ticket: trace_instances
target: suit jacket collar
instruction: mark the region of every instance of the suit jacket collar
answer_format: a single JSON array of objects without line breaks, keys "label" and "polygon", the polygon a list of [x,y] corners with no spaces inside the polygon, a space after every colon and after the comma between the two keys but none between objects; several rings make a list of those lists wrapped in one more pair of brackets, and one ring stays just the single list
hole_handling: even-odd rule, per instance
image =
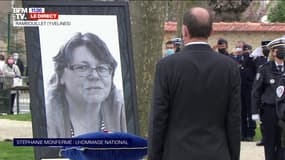
[{"label": "suit jacket collar", "polygon": [[192,44],[187,46],[186,46],[182,49],[185,50],[189,50],[187,51],[191,50],[192,52],[192,50],[198,52],[196,51],[201,51],[206,52],[204,51],[209,52],[214,52],[214,51],[210,45],[208,44]]}]

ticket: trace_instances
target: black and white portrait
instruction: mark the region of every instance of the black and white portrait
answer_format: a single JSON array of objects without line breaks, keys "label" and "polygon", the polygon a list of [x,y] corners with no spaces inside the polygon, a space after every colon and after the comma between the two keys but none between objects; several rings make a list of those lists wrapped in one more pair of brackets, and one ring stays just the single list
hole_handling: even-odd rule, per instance
[{"label": "black and white portrait", "polygon": [[123,90],[120,54],[117,21],[117,17],[113,15],[62,15],[60,20],[71,21],[71,26],[45,26],[39,27],[41,50],[45,103],[48,137],[53,138],[59,138],[72,137],[91,132],[96,132],[106,130],[113,132],[127,132]]},{"label": "black and white portrait", "polygon": [[[108,131],[113,132],[125,132],[139,134],[139,127],[136,98],[135,72],[134,67],[128,2],[83,1],[83,2],[74,0],[64,1],[35,1],[23,0],[23,8],[44,8],[45,13],[53,12],[58,14],[58,19],[51,20],[37,20],[38,24],[44,24],[39,26],[25,27],[25,37],[29,75],[32,120],[33,130],[33,137],[40,138],[68,138],[92,132]],[[54,158],[58,157],[59,148],[53,147],[35,147],[35,159],[50,158]],[[47,23],[40,23],[40,21],[44,21]]]}]

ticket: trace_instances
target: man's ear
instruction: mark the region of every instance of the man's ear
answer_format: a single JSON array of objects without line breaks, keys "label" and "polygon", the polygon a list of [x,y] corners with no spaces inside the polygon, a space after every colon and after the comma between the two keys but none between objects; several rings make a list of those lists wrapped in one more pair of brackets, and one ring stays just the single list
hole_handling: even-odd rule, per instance
[{"label": "man's ear", "polygon": [[191,34],[190,36],[188,28],[186,25],[183,25],[182,32],[184,38],[191,38]]},{"label": "man's ear", "polygon": [[213,28],[210,33],[209,37],[212,36],[213,32]]},{"label": "man's ear", "polygon": [[183,25],[182,28],[182,34],[183,38],[188,36],[189,34],[189,33],[188,29],[186,25]]}]

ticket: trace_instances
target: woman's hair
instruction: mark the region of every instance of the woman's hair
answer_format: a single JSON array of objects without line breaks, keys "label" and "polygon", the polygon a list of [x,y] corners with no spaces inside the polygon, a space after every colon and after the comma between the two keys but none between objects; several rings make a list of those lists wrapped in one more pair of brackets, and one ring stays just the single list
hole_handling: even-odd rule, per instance
[{"label": "woman's hair", "polygon": [[116,61],[113,57],[106,45],[98,36],[92,33],[88,33],[82,34],[78,32],[69,40],[61,47],[57,55],[53,58],[55,69],[55,75],[53,75],[49,82],[50,87],[55,88],[60,88],[60,85],[59,80],[63,73],[64,69],[65,68],[69,66],[72,60],[73,56],[72,51],[76,48],[80,46],[84,46],[88,48],[91,52],[95,58],[96,58],[100,61],[110,65],[112,70],[112,79],[114,75],[114,72],[117,66],[117,62]]},{"label": "woman's hair", "polygon": [[[48,87],[47,89],[48,93],[47,99],[47,103],[56,103],[56,105],[64,105],[64,98],[63,91],[64,93],[63,87],[60,83],[60,78],[62,77],[64,70],[64,68],[69,67],[70,63],[71,63],[73,54],[72,53],[75,48],[81,46],[86,46],[91,52],[95,58],[102,62],[110,65],[112,70],[112,80],[114,76],[114,72],[117,66],[117,63],[115,59],[114,59],[106,45],[97,35],[90,33],[80,34],[82,33],[77,33],[61,47],[58,53],[53,59],[55,67],[55,72],[51,77],[48,83]],[[112,87],[111,92],[115,87],[114,83],[113,82],[111,89]]]},{"label": "woman's hair", "polygon": [[[73,59],[73,53],[74,49],[81,46],[85,46],[91,52],[93,56],[101,62],[110,65],[112,72],[112,78],[113,80],[115,70],[117,66],[117,62],[116,61],[111,54],[105,43],[96,35],[92,33],[88,33],[82,34],[77,32],[73,37],[66,42],[60,49],[57,55],[53,59],[55,68],[55,72],[50,79],[48,84],[46,101],[46,105],[47,121],[48,127],[51,127],[51,132],[56,128],[63,130],[67,126],[69,121],[68,115],[64,115],[68,109],[67,103],[65,99],[64,93],[64,86],[60,82],[60,78],[62,77],[65,68],[69,67],[69,66]],[[116,88],[114,84],[112,84],[111,90],[106,100],[107,101],[113,96],[112,92],[116,92]],[[61,119],[55,123],[54,117]],[[49,136],[53,136],[53,133],[49,133]]]},{"label": "woman's hair", "polygon": [[270,49],[270,51],[268,57],[270,61],[274,61],[274,59],[273,55],[274,49]]},{"label": "woman's hair", "polygon": [[76,33],[66,44],[62,46],[59,52],[53,59],[55,63],[55,72],[60,75],[62,74],[64,68],[68,66],[72,59],[73,54],[71,54],[75,48],[79,47],[80,46],[84,46],[88,48],[90,50],[94,57],[95,57],[100,61],[110,65],[112,69],[112,77],[114,74],[114,72],[117,66],[117,63],[111,54],[105,43],[96,35],[91,33],[87,33],[83,34],[79,33]]},{"label": "woman's hair", "polygon": [[281,47],[279,47],[277,48],[270,49],[269,55],[268,56],[270,61],[273,61],[274,59],[273,52],[277,51],[276,52],[275,55],[278,51],[285,50],[285,48]]}]

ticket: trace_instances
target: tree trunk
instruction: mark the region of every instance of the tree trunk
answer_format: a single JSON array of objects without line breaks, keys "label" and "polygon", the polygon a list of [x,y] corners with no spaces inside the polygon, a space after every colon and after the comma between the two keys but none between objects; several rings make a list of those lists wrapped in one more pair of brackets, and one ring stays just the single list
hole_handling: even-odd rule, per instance
[{"label": "tree trunk", "polygon": [[155,66],[157,62],[161,57],[162,54],[161,47],[163,40],[164,27],[165,13],[165,9],[166,3],[163,1],[130,1],[131,28],[132,30],[132,41],[133,45],[136,80],[137,100],[139,116],[140,131],[142,136],[146,137],[147,133],[148,119],[148,111],[150,110],[151,102],[152,90],[154,78]]}]

